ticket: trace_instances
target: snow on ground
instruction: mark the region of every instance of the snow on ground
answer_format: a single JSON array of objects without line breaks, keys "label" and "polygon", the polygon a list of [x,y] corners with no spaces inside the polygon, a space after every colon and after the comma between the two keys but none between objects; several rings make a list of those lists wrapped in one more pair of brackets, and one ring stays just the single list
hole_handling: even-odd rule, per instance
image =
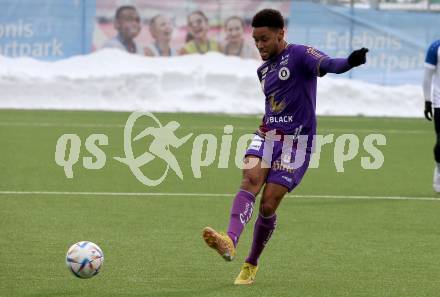
[{"label": "snow on ground", "polygon": [[[0,108],[106,110],[124,111],[145,110],[156,112],[207,112],[245,114],[264,113],[264,97],[255,72],[261,62],[224,56],[215,53],[168,58],[150,58],[133,55],[117,50],[108,49],[84,56],[78,56],[56,62],[43,62],[28,58],[13,59],[0,56]],[[318,80],[317,112],[321,115],[354,115],[377,116],[418,117],[422,115],[423,98],[421,87],[417,85],[409,85],[393,87],[380,86],[352,80],[325,77]]]}]

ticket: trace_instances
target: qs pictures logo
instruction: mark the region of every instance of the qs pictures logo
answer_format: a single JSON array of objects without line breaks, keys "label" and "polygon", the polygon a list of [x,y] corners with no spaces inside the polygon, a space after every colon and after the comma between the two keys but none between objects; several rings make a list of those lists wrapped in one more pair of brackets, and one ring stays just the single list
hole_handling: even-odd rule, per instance
[{"label": "qs pictures logo", "polygon": [[[114,157],[114,159],[128,166],[132,173],[139,181],[148,186],[157,186],[165,179],[170,168],[181,179],[183,179],[183,173],[176,158],[172,152],[171,148],[178,148],[184,144],[192,135],[191,133],[179,139],[175,134],[176,130],[181,126],[177,121],[171,121],[164,126],[161,123],[152,113],[146,112],[134,112],[128,117],[124,130],[124,147],[125,157]],[[73,166],[78,162],[81,148],[81,141],[78,135],[74,134],[64,134],[57,140],[55,155],[55,161],[58,165],[63,167],[67,178],[73,178]],[[85,146],[86,150],[94,156],[96,160],[94,163],[92,157],[83,157],[83,166],[87,169],[102,169],[106,163],[106,156],[103,150],[98,146],[109,145],[108,136],[103,134],[92,134],[86,139]],[[155,159],[161,159],[166,165],[164,171],[159,178],[154,179],[147,176],[141,169]],[[148,136],[152,136],[153,139],[145,152],[139,156],[135,156],[133,150],[133,143],[138,141]],[[133,129],[137,120],[142,117],[146,117],[152,119],[156,126],[146,128],[138,134],[133,137]]]},{"label": "qs pictures logo", "polygon": [[[170,148],[178,148],[184,144],[193,134],[191,133],[179,139],[174,132],[181,126],[177,121],[172,121],[163,126],[157,118],[152,113],[132,113],[128,119],[124,131],[124,145],[125,157],[114,157],[115,160],[127,165],[138,180],[144,184],[150,186],[157,186],[165,179],[168,173],[169,169],[173,170],[180,179],[184,178],[178,162]],[[141,170],[142,167],[155,159],[158,158],[165,162],[166,168],[160,178],[153,180],[146,176]],[[132,140],[135,142],[149,135],[154,137],[148,148],[148,151],[137,157],[134,157],[132,145]],[[158,127],[148,127],[134,137],[132,137],[133,132],[133,128],[137,119],[144,116],[149,117],[153,119]]]},{"label": "qs pictures logo", "polygon": [[[190,162],[184,160],[186,164],[190,163],[194,178],[200,179],[202,175],[202,168],[212,166],[217,160],[217,168],[222,169],[229,168],[231,157],[234,127],[230,125],[223,126],[223,135],[219,138],[212,134],[183,134],[180,123],[173,121],[163,124],[150,112],[134,112],[128,117],[122,134],[123,142],[123,153],[119,156],[114,156],[110,160],[126,166],[138,181],[147,186],[155,187],[161,184],[169,174],[174,174],[183,181],[184,177],[179,161],[184,158],[189,158],[188,154],[176,154],[182,146],[192,139],[192,148],[190,156]],[[109,137],[104,134],[92,134],[88,136],[83,144],[80,137],[76,134],[63,134],[57,141],[55,149],[55,163],[63,168],[66,178],[74,179],[74,165],[80,161],[81,148],[85,148],[88,153],[82,160],[82,166],[89,170],[98,170],[104,168],[107,162],[107,156],[102,147],[109,145]],[[344,164],[353,160],[358,156],[361,142],[358,136],[354,134],[342,134],[334,139],[334,134],[313,136],[313,154],[310,161],[309,168],[318,168],[323,145],[334,144],[333,161],[337,172],[344,172]],[[256,165],[255,161],[244,164],[243,159],[248,148],[254,150],[264,146],[264,158],[270,162],[273,151],[273,142],[276,137],[270,137],[272,131],[268,131],[265,139],[253,134],[241,134],[234,143],[235,147],[235,164],[238,169],[251,168]],[[369,134],[362,141],[361,166],[365,169],[380,169],[384,162],[384,154],[377,148],[386,144],[386,137],[381,134]],[[303,165],[306,147],[301,149],[301,142],[307,143],[308,135],[285,135],[284,142],[290,139],[297,142],[297,148],[294,152],[295,160],[291,158],[292,143],[283,145],[283,156],[287,154],[289,158],[283,161],[283,166],[276,166],[278,160],[274,160],[276,170],[293,170]]]}]

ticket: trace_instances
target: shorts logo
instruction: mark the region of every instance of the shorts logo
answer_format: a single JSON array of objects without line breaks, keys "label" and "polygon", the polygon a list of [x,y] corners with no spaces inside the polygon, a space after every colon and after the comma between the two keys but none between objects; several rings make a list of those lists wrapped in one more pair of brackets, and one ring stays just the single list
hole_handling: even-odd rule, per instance
[{"label": "shorts logo", "polygon": [[287,80],[290,76],[290,72],[288,68],[286,67],[282,67],[279,71],[278,75],[280,80]]},{"label": "shorts logo", "polygon": [[292,178],[286,176],[282,176],[283,179],[290,183],[292,182]]}]

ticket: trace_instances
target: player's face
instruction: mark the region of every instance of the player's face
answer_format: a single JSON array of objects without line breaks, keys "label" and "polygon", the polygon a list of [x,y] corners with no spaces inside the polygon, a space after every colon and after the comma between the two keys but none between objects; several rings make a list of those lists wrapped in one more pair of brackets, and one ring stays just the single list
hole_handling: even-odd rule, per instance
[{"label": "player's face", "polygon": [[115,27],[117,31],[121,34],[124,39],[134,39],[140,32],[141,28],[140,23],[140,19],[139,15],[136,10],[130,9],[125,9],[120,13],[119,17],[115,22]]},{"label": "player's face", "polygon": [[154,25],[153,37],[158,40],[162,41],[166,41],[168,42],[171,40],[173,31],[173,27],[171,21],[171,20],[164,16],[160,16],[155,20]]},{"label": "player's face", "polygon": [[243,23],[239,20],[234,18],[234,19],[229,20],[225,27],[227,41],[230,42],[237,43],[242,41],[243,35],[244,30],[242,24]]},{"label": "player's face", "polygon": [[253,37],[257,48],[260,54],[261,58],[265,61],[279,54],[282,50],[284,42],[284,29],[275,29],[267,27],[260,27],[258,28],[253,28]]},{"label": "player's face", "polygon": [[207,22],[204,17],[199,14],[195,13],[191,15],[190,15],[188,19],[188,25],[190,32],[196,40],[202,40],[206,38],[209,27],[209,26]]}]

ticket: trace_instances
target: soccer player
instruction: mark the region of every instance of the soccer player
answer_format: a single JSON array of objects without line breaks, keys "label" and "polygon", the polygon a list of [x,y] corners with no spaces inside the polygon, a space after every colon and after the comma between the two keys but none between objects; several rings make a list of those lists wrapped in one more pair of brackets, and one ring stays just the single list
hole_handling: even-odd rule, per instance
[{"label": "soccer player", "polygon": [[437,40],[432,43],[428,49],[425,61],[425,68],[423,84],[423,89],[425,100],[425,108],[424,112],[426,119],[430,121],[434,118],[434,124],[436,136],[436,143],[434,147],[434,157],[436,164],[434,171],[433,182],[433,187],[436,192],[440,192],[440,74],[438,64],[438,60],[440,44],[440,40]]},{"label": "soccer player", "polygon": [[[316,97],[317,77],[330,73],[343,73],[366,62],[366,48],[353,51],[347,58],[331,58],[311,47],[295,44],[288,44],[284,39],[284,19],[278,10],[264,9],[256,14],[252,19],[253,39],[264,63],[256,70],[266,98],[265,114],[258,130],[245,155],[243,175],[240,188],[233,201],[227,233],[218,232],[210,227],[203,228],[203,237],[208,246],[216,250],[225,260],[230,261],[234,258],[241,233],[251,218],[256,196],[263,189],[258,212],[258,217],[255,223],[251,250],[234,283],[238,285],[253,283],[258,269],[258,259],[276,227],[277,220],[276,211],[285,194],[293,190],[300,182],[308,167],[312,148],[313,137],[316,133]],[[295,160],[292,167],[290,160]]]}]

